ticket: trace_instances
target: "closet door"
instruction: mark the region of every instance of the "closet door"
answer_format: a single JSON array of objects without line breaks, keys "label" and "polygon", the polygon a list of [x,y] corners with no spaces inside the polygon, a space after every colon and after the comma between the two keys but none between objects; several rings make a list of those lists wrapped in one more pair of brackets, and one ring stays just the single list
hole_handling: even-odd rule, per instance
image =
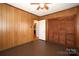
[{"label": "closet door", "polygon": [[62,17],[53,19],[49,19],[47,23],[48,29],[47,27],[48,31],[48,37],[47,41],[55,43],[64,45],[68,47],[74,46],[75,44],[75,16],[69,16],[65,17]]}]

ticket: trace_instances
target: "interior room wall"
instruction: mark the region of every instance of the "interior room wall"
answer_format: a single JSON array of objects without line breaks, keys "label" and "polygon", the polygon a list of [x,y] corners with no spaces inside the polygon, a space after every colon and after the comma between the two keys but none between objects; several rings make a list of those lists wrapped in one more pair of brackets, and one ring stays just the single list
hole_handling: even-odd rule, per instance
[{"label": "interior room wall", "polygon": [[54,13],[47,15],[41,17],[41,19],[46,19],[46,39],[48,39],[48,26],[47,25],[48,19],[51,19],[60,17],[64,17],[69,16],[76,15],[76,19],[75,17],[76,21],[76,32],[75,30],[76,34],[76,40],[75,38],[76,42],[76,47],[78,47],[79,49],[79,6],[78,6],[65,10]]},{"label": "interior room wall", "polygon": [[76,39],[77,43],[76,42],[78,48],[79,46],[79,6],[77,9],[77,32],[76,30],[77,34],[76,33],[77,37],[77,41]]},{"label": "interior room wall", "polygon": [[34,34],[33,29],[34,31],[33,25],[33,21],[34,19],[38,19],[38,16],[32,14],[24,11],[17,8],[4,3],[0,3],[0,51],[3,50],[13,47],[15,47],[19,45],[21,45],[25,43],[30,42],[34,40],[33,38]]}]

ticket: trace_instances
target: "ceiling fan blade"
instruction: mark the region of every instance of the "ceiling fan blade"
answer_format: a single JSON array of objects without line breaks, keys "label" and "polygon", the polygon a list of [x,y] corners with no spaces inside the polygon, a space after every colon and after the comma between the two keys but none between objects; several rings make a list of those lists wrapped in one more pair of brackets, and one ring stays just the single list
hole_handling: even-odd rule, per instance
[{"label": "ceiling fan blade", "polygon": [[49,9],[48,8],[47,4],[44,5],[45,9]]},{"label": "ceiling fan blade", "polygon": [[31,3],[31,5],[39,5],[39,3]]},{"label": "ceiling fan blade", "polygon": [[40,8],[40,6],[38,6],[37,9],[38,11]]},{"label": "ceiling fan blade", "polygon": [[46,9],[48,9],[48,6],[45,6]]},{"label": "ceiling fan blade", "polygon": [[44,3],[47,4],[52,4],[50,3]]}]

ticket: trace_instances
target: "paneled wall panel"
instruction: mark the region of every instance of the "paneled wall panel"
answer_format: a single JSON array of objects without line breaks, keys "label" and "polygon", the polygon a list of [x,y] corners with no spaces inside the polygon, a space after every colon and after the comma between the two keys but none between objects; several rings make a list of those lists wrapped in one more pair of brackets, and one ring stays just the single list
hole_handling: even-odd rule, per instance
[{"label": "paneled wall panel", "polygon": [[76,39],[77,43],[76,42],[77,46],[78,48],[79,46],[79,8],[78,6],[77,13],[77,41]]},{"label": "paneled wall panel", "polygon": [[20,45],[34,40],[33,37],[33,21],[34,19],[38,19],[38,17],[29,13],[26,12],[19,9],[6,4],[0,4],[0,51],[6,49]]},{"label": "paneled wall panel", "polygon": [[76,34],[75,29],[76,29],[75,26],[75,18],[76,20],[75,16],[70,16],[66,17],[62,17],[48,20],[48,40],[47,41],[55,43],[64,45],[68,47],[74,47],[75,45],[76,40],[75,42],[76,39],[74,38],[76,37],[75,32]]},{"label": "paneled wall panel", "polygon": [[[48,21],[49,21],[49,19],[52,19],[52,21],[57,18],[69,17],[69,16],[72,16],[75,15],[75,20],[73,24],[75,25],[75,28],[74,29],[75,29],[75,32],[74,32],[75,33],[73,37],[75,36],[75,41],[74,42],[75,42],[75,47],[79,48],[79,6],[76,6],[76,7],[70,8],[71,9],[63,10],[63,11],[59,11],[60,12],[53,13],[42,17],[41,17],[41,19],[44,19],[45,18],[46,19],[46,40],[48,40],[48,38],[51,38],[51,37],[49,37],[49,35],[48,35],[49,33],[48,33],[48,28],[50,27],[48,26]],[[62,45],[64,43],[64,40],[61,40]],[[72,27],[71,29],[68,29],[69,32],[70,30],[73,31]],[[57,37],[56,38],[58,38],[58,35],[57,34],[55,34]],[[50,33],[50,36],[52,36],[52,34],[51,34],[52,32]],[[68,24],[65,26],[68,27]],[[66,23],[69,23],[70,21]],[[57,42],[57,40],[54,41]],[[72,23],[71,23],[72,26]],[[52,27],[54,27],[52,26]],[[64,39],[63,37],[62,37]],[[73,18],[72,19],[73,19]],[[56,22],[55,22],[56,23]],[[51,24],[50,24],[51,25]],[[72,30],[71,29],[72,29]],[[64,34],[63,35],[64,35]],[[52,41],[52,40],[51,40]]]}]

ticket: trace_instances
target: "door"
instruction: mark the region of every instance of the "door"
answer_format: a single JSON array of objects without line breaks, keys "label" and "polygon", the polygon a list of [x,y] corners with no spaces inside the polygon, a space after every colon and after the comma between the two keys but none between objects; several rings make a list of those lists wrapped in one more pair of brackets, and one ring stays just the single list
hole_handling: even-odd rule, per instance
[{"label": "door", "polygon": [[46,21],[45,20],[41,20],[39,21],[38,22],[38,35],[39,39],[44,40],[47,38],[45,37],[46,35],[45,31],[46,33]]}]

